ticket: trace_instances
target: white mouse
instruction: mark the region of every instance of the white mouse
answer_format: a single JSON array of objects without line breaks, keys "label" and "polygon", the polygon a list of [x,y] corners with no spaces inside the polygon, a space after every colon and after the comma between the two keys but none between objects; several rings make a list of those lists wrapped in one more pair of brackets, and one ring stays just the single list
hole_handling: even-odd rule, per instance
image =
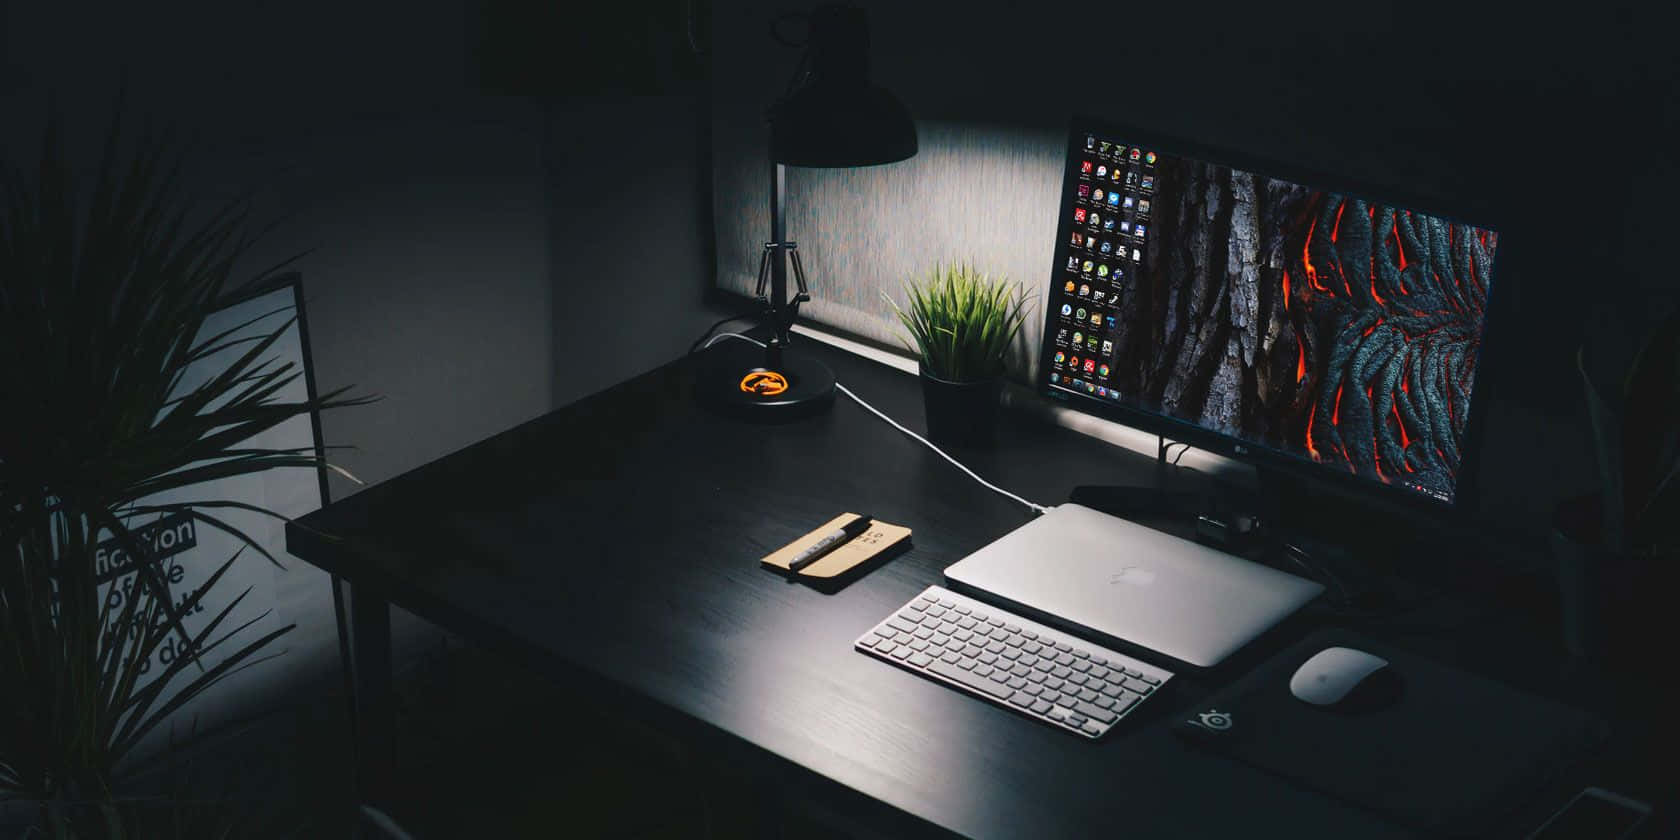
[{"label": "white mouse", "polygon": [[1366,652],[1344,647],[1330,647],[1314,655],[1301,665],[1290,680],[1290,691],[1297,698],[1309,704],[1337,710],[1367,710],[1386,705],[1398,696],[1399,682],[1387,660]]}]

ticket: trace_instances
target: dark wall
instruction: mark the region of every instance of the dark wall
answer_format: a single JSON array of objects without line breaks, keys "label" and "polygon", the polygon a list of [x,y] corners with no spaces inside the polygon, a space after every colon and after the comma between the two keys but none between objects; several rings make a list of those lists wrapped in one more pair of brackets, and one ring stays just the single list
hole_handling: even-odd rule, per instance
[{"label": "dark wall", "polygon": [[[31,155],[47,112],[54,109],[92,152],[124,87],[129,125],[167,128],[193,149],[187,171],[196,192],[216,199],[256,189],[255,219],[281,221],[245,262],[250,271],[300,251],[318,376],[323,388],[352,383],[386,398],[373,406],[330,414],[322,422],[329,443],[355,445],[336,458],[368,483],[380,481],[669,359],[706,320],[697,310],[707,271],[700,220],[697,74],[664,67],[635,73],[589,61],[607,55],[676,54],[677,3],[660,9],[659,31],[627,40],[602,37],[600,53],[538,74],[544,27],[577,40],[585,21],[532,15],[537,5],[495,0],[428,0],[419,4],[120,2],[6,5],[0,92],[8,151]],[[354,485],[334,477],[334,496],[354,492]],[[616,24],[633,31],[642,20],[626,13]],[[649,204],[658,207],[656,225],[646,224]]]},{"label": "dark wall", "polygon": [[[990,171],[977,159],[967,175],[946,137],[987,129],[1024,148],[1042,135],[1059,148],[1070,114],[1088,114],[1260,158],[1426,196],[1510,233],[1502,241],[1478,406],[1488,414],[1483,510],[1515,528],[1534,529],[1560,496],[1590,485],[1593,469],[1573,353],[1586,336],[1607,342],[1634,333],[1677,299],[1664,243],[1675,181],[1674,59],[1659,22],[1631,4],[1611,3],[1567,11],[1478,2],[1439,5],[1387,2],[1089,4],[1059,0],[1026,5],[962,0],[863,1],[872,18],[874,77],[900,95],[924,128],[924,155],[952,172],[929,175],[930,162],[909,161],[892,172],[835,176],[835,195],[863,185],[896,196],[918,197],[915,177],[949,178],[948,191]],[[798,53],[774,46],[764,29],[767,18],[794,4],[742,2],[718,5],[718,36],[752,55],[719,54],[719,70],[749,60],[770,68],[747,94],[719,90],[718,115],[746,107],[725,98],[768,102],[785,82]],[[966,194],[959,206],[929,206],[927,228],[890,242],[907,250],[989,215],[1014,213],[1012,183],[997,177],[997,201]],[[836,212],[822,220],[843,230],[796,233],[818,247],[807,258],[813,265],[841,265],[869,258],[838,254],[851,224],[866,253],[881,236]],[[968,252],[1000,262],[1019,242],[965,242]],[[1042,271],[1019,276],[1035,290],[1043,286]],[[884,277],[879,284],[893,292],[901,278]],[[951,255],[913,254],[922,263]],[[870,206],[867,195],[843,206]]]}]

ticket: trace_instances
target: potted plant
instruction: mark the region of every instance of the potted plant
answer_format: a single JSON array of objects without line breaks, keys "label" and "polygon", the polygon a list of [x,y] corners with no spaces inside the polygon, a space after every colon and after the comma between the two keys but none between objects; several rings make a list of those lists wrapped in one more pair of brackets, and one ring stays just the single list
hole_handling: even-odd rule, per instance
[{"label": "potted plant", "polygon": [[923,281],[907,284],[908,309],[887,298],[915,345],[905,344],[918,356],[928,433],[934,441],[963,445],[985,445],[993,440],[1006,360],[1024,322],[1026,298],[1021,287],[984,274],[965,264],[935,266]]},{"label": "potted plant", "polygon": [[1557,509],[1552,537],[1558,568],[1565,643],[1571,655],[1591,658],[1623,650],[1643,629],[1637,624],[1658,619],[1665,609],[1647,601],[1660,591],[1666,599],[1680,555],[1680,370],[1680,312],[1668,316],[1638,350],[1616,387],[1606,387],[1593,380],[1584,346],[1576,356],[1583,383],[1599,475],[1597,492],[1564,501]]},{"label": "potted plant", "polygon": [[[269,657],[266,648],[290,626],[247,639],[226,619],[241,597],[208,596],[230,566],[269,552],[224,516],[233,509],[275,514],[243,500],[194,497],[204,482],[284,467],[319,468],[324,463],[313,449],[266,449],[255,436],[301,414],[362,402],[337,391],[306,401],[284,401],[276,395],[303,372],[265,355],[292,322],[252,337],[203,336],[205,319],[246,287],[232,280],[236,260],[249,246],[243,201],[208,213],[183,197],[174,176],[180,163],[153,142],[127,154],[115,123],[91,183],[80,183],[54,127],[46,131],[39,162],[0,171],[0,545],[0,799],[39,803],[38,831],[51,837],[158,836],[159,802],[145,797],[145,782],[191,744],[146,758],[143,742],[225,677]],[[242,546],[199,586],[175,593],[136,531],[150,516],[191,516],[205,527],[229,531]],[[134,561],[134,584],[115,609],[95,566],[96,547],[113,539]],[[192,652],[154,668],[154,652],[167,643]],[[219,352],[234,358],[216,371],[191,367]],[[205,621],[186,624],[183,616],[203,604]],[[189,369],[209,374],[190,386],[181,384]],[[249,281],[263,283],[278,267]]]}]

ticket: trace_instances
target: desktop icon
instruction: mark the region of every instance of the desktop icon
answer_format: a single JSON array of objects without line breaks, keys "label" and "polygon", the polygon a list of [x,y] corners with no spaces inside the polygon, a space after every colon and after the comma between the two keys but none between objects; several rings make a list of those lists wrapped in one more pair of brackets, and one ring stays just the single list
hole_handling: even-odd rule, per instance
[{"label": "desktop icon", "polygon": [[1082,379],[1075,378],[1072,381],[1073,386],[1076,388],[1082,388],[1084,383]]},{"label": "desktop icon", "polygon": [[1147,190],[1152,190],[1154,187],[1154,176],[1150,175],[1146,175],[1142,177],[1141,188]]},{"label": "desktop icon", "polygon": [[1138,177],[1136,172],[1127,172],[1125,181],[1128,187],[1138,184]]},{"label": "desktop icon", "polygon": [[1104,340],[1102,343],[1101,353],[1106,356],[1113,354],[1113,344],[1112,340]]},{"label": "desktop icon", "polygon": [[1068,362],[1069,367],[1077,370],[1080,366],[1080,360],[1078,356],[1074,355],[1069,357]]},{"label": "desktop icon", "polygon": [[1060,378],[1058,373],[1052,372],[1049,375],[1049,382],[1053,384],[1058,383]]},{"label": "desktop icon", "polygon": [[1133,197],[1128,195],[1124,198],[1123,209],[1132,209],[1134,205],[1134,201]]},{"label": "desktop icon", "polygon": [[1076,271],[1078,266],[1078,261],[1076,257],[1070,256],[1068,259],[1067,270],[1072,271]]},{"label": "desktop icon", "polygon": [[1060,343],[1066,343],[1069,331],[1065,328],[1059,328],[1057,336],[1057,341]]},{"label": "desktop icon", "polygon": [[1072,293],[1075,288],[1075,282],[1069,279],[1066,283],[1064,288],[1065,292]]},{"label": "desktop icon", "polygon": [[1086,297],[1090,295],[1090,286],[1087,284],[1082,284],[1078,290],[1078,296],[1082,297]]},{"label": "desktop icon", "polygon": [[1070,315],[1072,311],[1072,307],[1068,304],[1064,304],[1061,309],[1061,313],[1064,317]]},{"label": "desktop icon", "polygon": [[[1100,326],[1102,322],[1102,315],[1098,312],[1092,312],[1090,318],[1092,326]],[[1093,341],[1095,340],[1093,336]]]},{"label": "desktop icon", "polygon": [[1091,174],[1093,167],[1093,163],[1089,160],[1081,162],[1081,174]]},{"label": "desktop icon", "polygon": [[1094,394],[1096,389],[1095,383],[1090,382],[1086,382],[1085,387],[1088,394]]},{"label": "desktop icon", "polygon": [[[1117,316],[1109,315],[1106,318],[1106,326],[1110,329],[1114,329],[1117,325]],[[1064,310],[1064,316],[1066,313]]]},{"label": "desktop icon", "polygon": [[1115,192],[1109,192],[1107,199],[1107,204],[1112,207],[1120,206],[1120,201],[1121,197],[1119,193]]},{"label": "desktop icon", "polygon": [[1085,141],[1085,145],[1087,149],[1093,148],[1096,142],[1094,135],[1087,135]]},{"label": "desktop icon", "polygon": [[1083,369],[1086,373],[1090,373],[1095,370],[1096,364],[1094,359],[1088,358],[1084,360]]},{"label": "desktop icon", "polygon": [[[1104,155],[1108,154],[1112,145],[1109,141],[1102,141],[1100,144],[1100,154]],[[1087,148],[1090,148],[1090,142],[1091,138],[1087,137]]]},{"label": "desktop icon", "polygon": [[1123,233],[1129,233],[1131,230],[1131,221],[1122,220],[1120,223],[1120,231]]},{"label": "desktop icon", "polygon": [[1073,232],[1071,235],[1071,244],[1076,247],[1082,246],[1084,243],[1084,235],[1079,232]]},{"label": "desktop icon", "polygon": [[1086,199],[1090,197],[1092,190],[1091,186],[1088,184],[1080,184],[1077,188],[1077,194],[1080,199]]},{"label": "desktop icon", "polygon": [[1096,334],[1093,334],[1087,337],[1087,345],[1090,352],[1096,352],[1098,348],[1098,338]]},{"label": "desktop icon", "polygon": [[1111,253],[1113,243],[1109,241],[1105,241],[1101,243],[1100,251],[1103,255],[1107,255]]},{"label": "desktop icon", "polygon": [[1103,228],[1106,231],[1113,231],[1115,224],[1115,218],[1111,216],[1104,221]]},{"label": "desktop icon", "polygon": [[1060,365],[1064,363],[1067,355],[1062,351],[1058,351],[1055,355],[1055,364]]},{"label": "desktop icon", "polygon": [[1097,226],[1101,223],[1102,217],[1097,212],[1091,212],[1086,215],[1086,221],[1093,227]]},{"label": "desktop icon", "polygon": [[[1123,170],[1119,167],[1117,167],[1112,170],[1111,179],[1116,182],[1120,182],[1122,179],[1122,174]],[[1131,181],[1128,177],[1128,183]]]},{"label": "desktop icon", "polygon": [[1144,162],[1148,165],[1154,166],[1158,158],[1157,157],[1156,153],[1151,151],[1145,154]]},{"label": "desktop icon", "polygon": [[[1110,295],[1106,303],[1113,304],[1118,303],[1121,296],[1120,290],[1116,289],[1111,291]],[[1117,274],[1116,272],[1116,280],[1124,279]]]},{"label": "desktop icon", "polygon": [[1105,264],[1099,264],[1097,268],[1097,277],[1104,278],[1109,275],[1109,267]]},{"label": "desktop icon", "polygon": [[1108,168],[1103,165],[1097,165],[1095,173],[1095,177],[1100,178],[1105,177],[1108,173]]},{"label": "desktop icon", "polygon": [[1076,223],[1083,222],[1086,220],[1087,212],[1084,208],[1074,208],[1074,219]]},{"label": "desktop icon", "polygon": [[1136,248],[1132,248],[1132,255],[1131,259],[1135,262],[1141,262],[1141,251]]},{"label": "desktop icon", "polygon": [[1129,153],[1129,159],[1133,161],[1139,161],[1141,154],[1141,150],[1137,148],[1132,148]]},{"label": "desktop icon", "polygon": [[1090,197],[1093,202],[1104,202],[1106,195],[1102,189],[1089,190],[1086,185],[1081,185],[1081,191],[1089,193]]},{"label": "desktop icon", "polygon": [[1147,199],[1143,199],[1138,202],[1138,212],[1148,214],[1151,209],[1151,202]]},{"label": "desktop icon", "polygon": [[1108,393],[1108,389],[1103,386],[1098,386],[1097,391],[1097,395],[1100,397],[1106,397]]},{"label": "desktop icon", "polygon": [[1075,314],[1077,320],[1084,321],[1087,314],[1087,310],[1081,307],[1076,310]]},{"label": "desktop icon", "polygon": [[1109,395],[1112,400],[1119,400],[1120,392],[1116,389],[1111,389]]},{"label": "desktop icon", "polygon": [[1135,232],[1138,237],[1144,237],[1146,234],[1146,226],[1142,224],[1138,224],[1135,229]]},{"label": "desktop icon", "polygon": [[1075,331],[1072,337],[1072,343],[1076,346],[1083,344],[1083,332]]},{"label": "desktop icon", "polygon": [[1094,263],[1090,260],[1085,260],[1082,264],[1082,272],[1089,273],[1093,270]]},{"label": "desktop icon", "polygon": [[1104,364],[1098,368],[1098,376],[1105,379],[1110,375],[1110,369],[1108,365]]}]

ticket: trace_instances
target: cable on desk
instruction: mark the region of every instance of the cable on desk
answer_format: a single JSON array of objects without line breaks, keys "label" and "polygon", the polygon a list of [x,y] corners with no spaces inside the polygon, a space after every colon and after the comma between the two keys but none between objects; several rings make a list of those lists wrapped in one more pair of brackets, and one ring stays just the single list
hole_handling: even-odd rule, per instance
[{"label": "cable on desk", "polygon": [[[1022,504],[1038,513],[1047,513],[1051,508],[1031,502],[988,481],[945,452],[932,442],[899,423],[862,399],[842,384],[836,381],[836,389],[864,408],[892,426],[930,449],[983,486],[997,493]],[[702,350],[719,340],[727,337],[738,338],[763,347],[763,343],[739,333],[720,333],[710,339]]]}]

